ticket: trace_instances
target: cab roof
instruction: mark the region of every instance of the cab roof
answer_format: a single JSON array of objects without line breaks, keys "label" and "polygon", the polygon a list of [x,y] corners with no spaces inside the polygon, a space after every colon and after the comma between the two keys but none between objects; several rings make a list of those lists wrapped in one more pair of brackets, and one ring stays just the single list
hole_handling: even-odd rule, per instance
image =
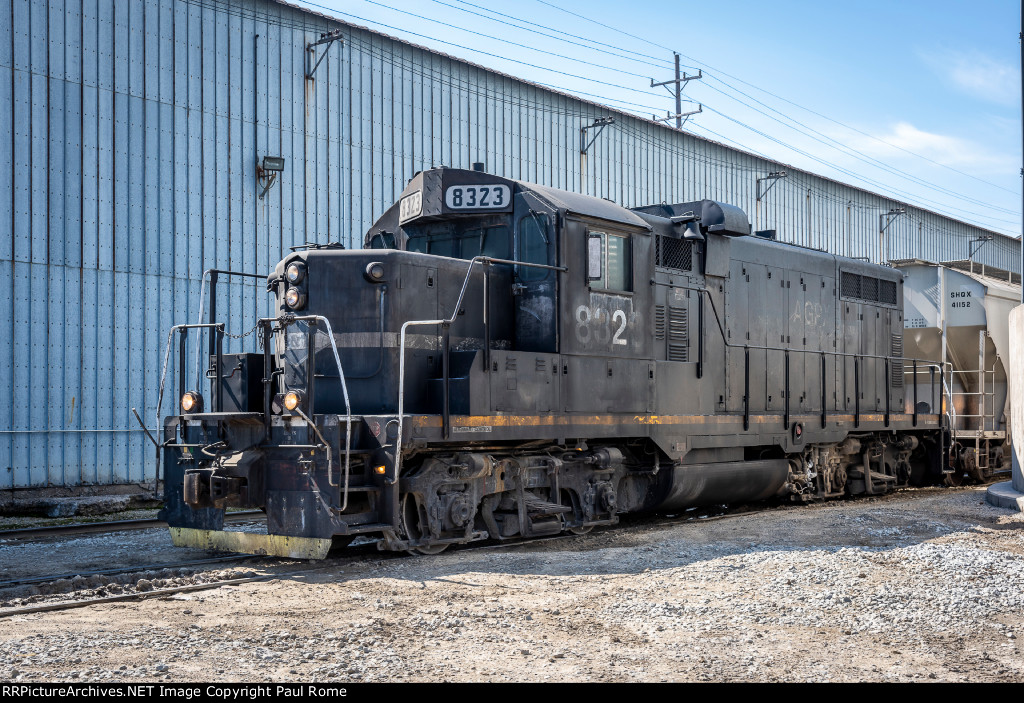
[{"label": "cab roof", "polygon": [[522,190],[535,193],[554,207],[576,215],[618,223],[640,228],[650,231],[652,227],[634,212],[605,199],[521,181],[515,181]]}]

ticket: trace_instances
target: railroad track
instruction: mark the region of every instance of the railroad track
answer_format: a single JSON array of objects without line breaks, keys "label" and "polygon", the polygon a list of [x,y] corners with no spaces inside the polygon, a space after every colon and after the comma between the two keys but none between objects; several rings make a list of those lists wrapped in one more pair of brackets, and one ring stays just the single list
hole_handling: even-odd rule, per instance
[{"label": "railroad track", "polygon": [[[285,572],[274,572],[197,584],[183,585],[118,595],[38,604],[13,608],[0,609],[0,619],[13,616],[72,609],[118,602],[163,598],[176,594],[215,589],[219,587],[266,581],[331,569],[372,556],[377,560],[389,558],[434,558],[429,556],[378,551],[375,542],[348,547],[324,561],[313,563]],[[629,520],[632,525],[645,528],[684,523],[700,523],[744,517],[770,511],[798,510],[802,511],[831,507],[835,502],[823,502],[805,505],[783,503],[753,507],[746,506],[714,507],[696,510],[689,514],[657,515],[638,516]],[[563,534],[506,542],[486,542],[455,547],[460,551],[511,549],[534,544],[573,539],[584,539],[587,535]],[[195,564],[229,562],[234,560],[259,559],[266,565],[288,561],[284,558],[247,555],[226,555],[225,557],[196,561]],[[129,573],[156,569],[186,566],[189,561],[165,565],[138,566],[112,571]],[[958,488],[921,488],[915,489],[922,497],[933,493],[967,490],[973,487]],[[872,501],[884,502],[908,495],[904,490],[868,498]],[[56,577],[40,577],[38,581],[52,580]]]},{"label": "railroad track", "polygon": [[25,585],[32,585],[72,579],[76,577],[113,576],[174,568],[182,568],[194,566],[203,566],[221,563],[228,563],[238,561],[268,559],[258,555],[239,554],[220,557],[159,564],[137,565],[127,567],[86,571],[79,571],[53,575],[5,580],[0,581],[0,590]]},{"label": "railroad track", "polygon": [[[244,577],[224,579],[195,584],[186,584],[116,595],[49,602],[11,608],[0,608],[0,619],[19,615],[66,610],[118,602],[163,598],[176,594],[215,589],[219,587],[272,580],[322,570],[331,569],[372,555],[375,559],[388,558],[392,553],[381,553],[376,547],[376,542],[346,548],[343,553],[322,562],[311,563],[302,567],[284,572],[275,571]],[[75,576],[108,575],[143,572],[166,568],[179,568],[191,565],[210,565],[249,560],[259,560],[261,566],[271,566],[291,560],[278,557],[232,554],[216,558],[166,564],[138,565],[121,569],[79,573],[72,576],[65,574],[35,578],[28,580],[18,579],[20,583],[0,582],[0,588],[49,582]]]},{"label": "railroad track", "polygon": [[[82,599],[76,599],[0,609],[0,619],[14,616],[74,609],[111,603],[169,597],[174,594],[216,589],[220,587],[265,581],[332,569],[372,556],[376,560],[395,558],[433,558],[429,555],[409,554],[398,552],[380,552],[374,542],[347,547],[324,560],[284,572],[272,572],[232,579],[226,579],[198,584],[180,585],[138,592]],[[41,583],[77,576],[112,575],[186,566],[212,564],[251,559],[259,559],[261,565],[270,566],[290,560],[277,557],[263,557],[252,555],[228,555],[224,557],[161,565],[141,565],[120,569],[32,578],[0,583],[0,588]],[[635,524],[657,525],[684,522],[701,522],[751,514],[761,510],[717,510],[712,507],[686,516],[644,516],[636,519]],[[529,539],[504,542],[490,541],[468,545],[458,545],[453,548],[462,551],[512,549],[529,545],[581,538],[581,534],[563,533]]]},{"label": "railroad track", "polygon": [[[79,536],[88,534],[157,528],[166,526],[166,522],[155,518],[139,519],[38,527],[24,528],[8,530],[0,530],[0,541],[29,541],[55,537]],[[265,517],[262,510],[249,510],[229,513],[225,515],[224,522],[228,524],[253,521]]]}]

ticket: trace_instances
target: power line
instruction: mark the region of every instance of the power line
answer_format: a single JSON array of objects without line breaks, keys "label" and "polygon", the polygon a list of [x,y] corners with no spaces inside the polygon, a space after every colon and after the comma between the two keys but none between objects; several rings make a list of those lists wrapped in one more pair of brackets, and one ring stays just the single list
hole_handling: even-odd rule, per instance
[{"label": "power line", "polygon": [[[262,14],[251,11],[242,12],[241,10],[237,12],[229,12],[229,14],[234,14],[264,21],[282,26],[285,26],[306,31],[310,31],[316,27],[323,25],[321,23],[297,22],[288,22],[282,21],[282,18],[278,16],[276,17]],[[849,170],[840,168],[835,165],[794,148],[784,142],[782,142],[756,130],[752,130],[775,142],[792,149],[818,162],[836,169],[849,175],[855,178],[869,182],[885,191],[888,187],[864,177]],[[524,105],[533,105],[539,110],[547,110],[553,113],[568,115],[575,118],[581,118],[583,113],[584,112],[573,112],[561,110],[551,110],[546,104],[533,101],[527,101],[519,100],[517,104]],[[690,157],[693,158],[700,159],[708,163],[717,163],[729,165],[732,169],[736,167],[735,163],[730,161],[724,161],[720,159],[716,159],[709,157],[705,154],[699,154],[695,151],[690,152]],[[229,9],[218,3],[205,3],[200,0],[186,0],[193,4],[202,7],[206,7],[212,9],[216,9],[220,11],[225,11]],[[488,91],[481,91],[478,85],[465,81],[467,91],[479,94],[486,94]],[[396,58],[394,54],[391,54],[386,56],[382,53],[380,53],[381,58],[389,60],[394,63]],[[777,161],[758,152],[753,152],[770,163],[774,163]],[[491,91],[493,95],[507,102],[513,102],[507,100],[503,94],[496,91]],[[626,103],[626,101],[621,101],[600,96],[596,96],[600,99]],[[723,138],[732,143],[739,144],[730,139],[725,138],[718,133],[712,132],[721,138]],[[315,3],[309,3],[309,4],[333,11],[333,10],[322,5],[318,5]],[[552,86],[556,89],[565,91],[570,93],[575,92],[556,86]],[[440,76],[441,80],[448,79],[454,86],[455,82],[450,80],[450,78],[445,76]],[[754,129],[736,120],[732,120],[749,129]],[[683,149],[682,151],[674,150],[678,153],[685,155],[688,153]],[[741,147],[749,151],[755,151],[751,149],[740,144]],[[427,35],[417,34],[417,36],[422,36],[429,39],[433,39]],[[472,51],[476,51],[467,47],[460,47]],[[916,196],[912,196],[910,200],[917,199]],[[729,85],[723,81],[719,80],[719,81],[726,85]],[[648,106],[640,106],[641,107],[647,107],[647,109],[652,109]],[[498,58],[505,58],[500,56],[494,55]],[[398,28],[394,28],[400,31],[405,31]],[[353,27],[350,25],[353,29],[358,29],[358,27]],[[732,119],[724,115],[722,115],[728,119]],[[636,103],[631,103],[634,105],[640,105]],[[447,44],[452,42],[443,42]],[[479,52],[483,54],[488,52]],[[421,75],[428,75],[422,73],[421,71]],[[933,201],[928,201],[922,198],[928,202],[935,202]],[[984,218],[989,216],[980,216]],[[646,92],[644,91],[635,91],[638,92]],[[1005,222],[1007,220],[999,220]],[[324,18],[327,19],[330,21],[330,18]],[[381,23],[376,23],[386,26]],[[992,219],[999,219],[997,218],[989,218]],[[971,211],[963,211],[967,212]]]},{"label": "power line", "polygon": [[320,4],[303,0],[306,4],[333,12],[344,16],[353,18],[359,21],[377,25],[399,32],[484,55],[494,58],[586,81],[646,95],[652,95],[649,91],[634,88],[571,73],[535,64],[463,45],[381,22],[363,17]]},{"label": "power line", "polygon": [[[722,79],[713,75],[709,75],[708,77],[777,114],[837,145],[827,144],[825,146],[836,149],[865,163],[881,169],[893,175],[900,176],[925,187],[932,189],[955,198],[1009,214],[1015,214],[1015,211],[962,194],[909,173],[867,155],[862,152],[819,131],[772,107],[748,94]],[[634,35],[580,14],[559,7],[550,2],[538,1],[544,4],[569,14],[586,20],[626,35],[633,38],[642,40],[655,46],[663,46],[647,40],[648,39]],[[536,27],[540,27],[552,31],[563,33],[556,29],[547,26],[513,17],[513,16],[490,11],[505,17],[529,24]],[[739,99],[713,86],[709,85],[708,87],[756,111],[760,111]],[[878,140],[882,142],[918,157],[923,158],[939,165],[942,165],[918,154],[889,143],[884,140]],[[525,29],[516,25],[512,25],[506,22],[477,13],[472,14],[494,21],[498,21],[518,29]],[[986,181],[970,175],[957,169],[951,169],[953,171],[980,181],[993,186],[1000,187]],[[834,120],[830,120],[836,123],[877,140],[878,138],[850,127]],[[826,119],[832,119],[811,110],[802,107],[791,101],[785,100],[794,105]],[[762,112],[761,114],[786,126],[792,128],[791,126]],[[752,86],[782,100],[784,99],[757,86]],[[464,0],[455,0],[458,2],[476,7],[480,7]],[[752,85],[727,73],[721,72],[747,85]],[[456,7],[439,0],[432,0],[435,2],[450,7]],[[587,41],[593,41],[579,35],[569,35],[577,38],[581,38]],[[718,70],[707,64],[702,64],[716,71]],[[697,61],[691,57],[686,56],[689,60]],[[616,49],[626,51],[620,47],[615,47]],[[1001,188],[1009,192],[1014,192],[1005,188]]]},{"label": "power line", "polygon": [[592,18],[566,9],[545,0],[535,0],[539,3],[592,23],[620,33],[635,39],[640,40],[668,51],[674,51],[670,48],[656,43],[647,38],[637,36],[624,31],[624,30],[600,22]]},{"label": "power line", "polygon": [[[737,81],[814,115],[893,148],[966,177],[1015,195],[1017,192],[929,158],[876,136],[856,128],[785,98],[754,84],[714,67],[707,63],[680,52],[681,56],[698,65]],[[623,30],[597,21],[593,19],[562,8],[546,0],[537,0],[537,2],[554,8],[606,28],[657,47],[672,51],[664,46],[652,41],[648,38],[634,35]],[[719,82],[728,85],[725,81],[719,78]]]},{"label": "power line", "polygon": [[[920,196],[916,196],[865,176],[818,157],[758,130],[717,110],[708,108],[721,116],[778,144],[794,151],[821,164],[832,168],[858,180],[862,181],[882,190],[889,190],[909,200],[919,200],[930,204],[938,209],[949,206]],[[612,87],[622,88],[626,87],[557,70],[540,67],[530,63],[513,59],[489,52],[481,51],[426,35],[409,31],[383,23],[365,19],[349,13],[340,13],[348,16],[355,17],[362,21],[367,21],[428,39],[455,46],[470,51],[478,51],[483,54],[497,58],[511,61],[533,67],[540,68],[564,75],[594,82]],[[960,208],[948,208],[954,211],[958,211],[972,216],[997,222],[1012,224],[1016,222]],[[641,91],[634,89],[628,89],[639,93],[650,94],[645,91]],[[723,93],[732,99],[737,99],[724,93]],[[764,115],[772,119],[770,115]]]},{"label": "power line", "polygon": [[[854,127],[803,106],[760,87],[738,78],[718,69],[711,69],[738,81],[814,115],[893,148],[923,160],[979,182],[1005,191],[1009,193],[1017,194],[1015,191],[934,160]],[[725,85],[730,85],[718,77],[711,77]],[[735,87],[731,86],[728,86],[739,92]],[[693,61],[692,57],[686,57]]]},{"label": "power line", "polygon": [[[937,209],[941,209],[944,205],[935,201],[908,193],[904,191],[886,185],[807,152],[765,132],[757,129],[712,107],[708,107],[708,110],[738,125],[797,153],[854,178],[870,184],[875,187],[889,190],[909,200],[919,200],[930,204]],[[948,208],[952,210],[994,221],[1016,224],[1015,222],[978,213],[960,208]]]},{"label": "power line", "polygon": [[[851,177],[869,184],[884,191],[889,190],[899,195],[905,199],[922,201],[930,204],[941,211],[943,207],[949,206],[920,196],[916,196],[840,166],[797,148],[777,138],[771,136],[717,110],[712,110],[717,114],[780,145],[792,150],[823,165],[830,167]],[[540,68],[564,75],[594,82],[612,87],[625,88],[634,92],[649,93],[606,82],[588,78],[553,69],[548,69],[526,62],[513,59],[489,52],[481,51],[426,35],[409,31],[380,22],[365,19],[349,13],[340,13],[348,16],[355,17],[362,21],[367,21],[399,31],[403,31],[430,40],[452,45],[470,51],[474,51],[497,58],[511,61],[533,67]],[[1017,224],[1015,222],[960,208],[948,208],[954,211],[958,211],[971,216],[996,222],[1001,222],[1011,224]],[[732,96],[722,93],[733,99],[743,103]],[[324,7],[315,3],[308,4]],[[770,115],[764,115],[772,119]]]},{"label": "power line", "polygon": [[[1016,214],[1016,211],[1007,209],[969,196],[964,195],[906,172],[867,155],[773,108],[740,91],[736,91],[760,105],[814,134],[808,134],[778,119],[711,85],[706,86],[719,93],[760,114],[844,154],[852,157],[870,166],[882,169],[892,175],[901,176],[918,184],[946,194],[952,197],[1003,212],[1009,214]],[[715,79],[724,85],[728,85],[719,79]],[[818,138],[812,135],[819,135],[822,139]]]},{"label": "power line", "polygon": [[884,190],[889,190],[909,200],[917,200],[928,203],[941,212],[943,207],[956,211],[992,221],[1016,224],[1016,222],[979,213],[960,208],[951,208],[947,205],[920,196],[916,196],[891,186],[886,185],[816,156],[767,133],[757,129],[712,107],[705,105],[709,111],[719,115],[727,120],[736,124],[799,154],[854,178],[870,184],[875,187]]},{"label": "power line", "polygon": [[589,66],[640,78],[646,78],[647,76],[605,65],[599,64],[534,47],[462,27],[429,17],[404,10],[373,0],[362,0],[367,3],[431,22],[453,29],[539,53],[583,64]]},{"label": "power line", "polygon": [[[426,69],[421,63],[388,53],[372,44],[363,42],[354,36],[349,36],[348,41],[349,46],[358,48],[371,57],[392,62],[400,70],[434,81],[446,82],[452,87],[463,91],[468,96],[473,94],[505,104],[528,108],[534,112],[540,112],[563,116],[575,119],[590,119],[599,109],[600,105],[588,105],[592,109],[570,110],[561,109],[546,103],[521,97],[511,99],[507,93],[485,86],[468,78],[462,80],[440,70]],[[739,168],[734,161],[703,155],[692,149],[688,150],[684,147],[672,146],[661,140],[655,140],[664,148],[673,148],[678,155],[735,169]],[[549,85],[548,87],[569,93],[568,89],[555,85]],[[649,122],[652,129],[662,130]],[[625,129],[625,123],[619,123],[620,128]]]},{"label": "power line", "polygon": [[663,63],[671,63],[664,59],[608,44],[570,33],[509,15],[462,0],[455,1],[529,26],[543,29],[604,47],[601,49],[557,36],[518,25],[470,10],[456,6],[442,0],[431,0],[435,3],[517,29],[527,31],[593,51],[599,51],[605,54],[609,53],[606,49],[612,49],[624,53],[612,55],[632,61],[659,68],[664,67],[660,64],[626,55],[631,54]]},{"label": "power line", "polygon": [[668,62],[660,57],[645,54],[632,50],[598,41],[588,37],[574,34],[545,25],[529,21],[512,15],[504,14],[464,0],[456,0],[456,2],[470,6],[535,27],[541,28],[588,42],[600,46],[613,49],[658,61]]}]

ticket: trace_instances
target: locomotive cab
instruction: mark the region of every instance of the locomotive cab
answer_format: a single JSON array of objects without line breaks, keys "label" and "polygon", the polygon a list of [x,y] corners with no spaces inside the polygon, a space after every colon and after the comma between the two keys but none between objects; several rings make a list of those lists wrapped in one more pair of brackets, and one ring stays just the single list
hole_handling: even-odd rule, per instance
[{"label": "locomotive cab", "polygon": [[[556,307],[560,245],[556,206],[515,182],[480,172],[441,168],[421,173],[413,178],[397,204],[381,217],[367,235],[365,246],[369,248],[392,248],[467,261],[477,258],[487,261],[487,268],[511,276],[513,334],[510,348],[553,353],[557,350],[557,322]],[[505,311],[502,301],[495,305],[496,310]]]}]

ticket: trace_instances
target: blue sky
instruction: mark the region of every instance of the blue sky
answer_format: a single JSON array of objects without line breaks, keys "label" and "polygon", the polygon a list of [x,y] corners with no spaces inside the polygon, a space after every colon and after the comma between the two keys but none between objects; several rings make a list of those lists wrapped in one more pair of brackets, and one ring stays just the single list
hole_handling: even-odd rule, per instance
[{"label": "blue sky", "polygon": [[899,0],[840,3],[796,0],[691,2],[580,0],[520,0],[500,3],[483,0],[297,0],[298,4],[496,69],[648,117],[674,109],[674,99],[662,88],[650,88],[650,78],[660,81],[672,77],[672,51],[678,51],[687,74],[702,69],[706,79],[689,83],[684,94],[705,108],[684,127],[687,131],[1014,236],[1021,234],[1021,190],[1020,5],[1008,0]]}]

